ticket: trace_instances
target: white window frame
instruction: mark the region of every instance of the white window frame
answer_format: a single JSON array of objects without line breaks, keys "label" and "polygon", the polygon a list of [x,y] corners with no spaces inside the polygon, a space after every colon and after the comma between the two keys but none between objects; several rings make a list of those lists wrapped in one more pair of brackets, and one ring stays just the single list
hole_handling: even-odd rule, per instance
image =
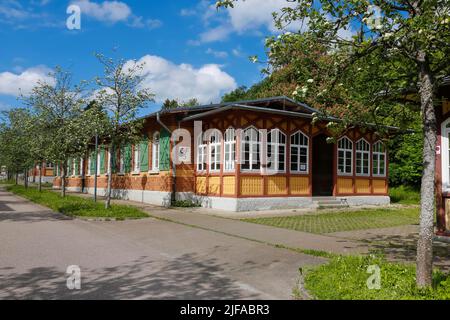
[{"label": "white window frame", "polygon": [[[378,141],[373,144],[372,159],[373,168],[372,171],[372,175],[375,177],[386,177],[387,165],[387,160],[386,162],[387,156],[386,151],[386,147],[383,142],[379,141]],[[383,174],[379,174],[380,170],[380,159],[382,155],[384,158],[384,172]],[[378,144],[379,144],[384,148],[384,152],[375,151]],[[378,173],[374,173],[375,169],[373,158],[377,156],[377,165],[376,171]]]},{"label": "white window frame", "polygon": [[135,146],[134,144],[133,161],[133,173],[135,174],[139,174],[140,172],[140,146],[141,145],[137,144]]},{"label": "white window frame", "polygon": [[207,154],[207,144],[206,142],[205,144],[203,132],[198,136],[197,141],[197,161],[196,166],[197,172],[205,172],[207,168],[207,162],[206,164]]},{"label": "white window frame", "polygon": [[[370,176],[371,168],[371,145],[366,139],[362,138],[356,142],[356,148],[355,157],[356,165],[355,172],[356,176],[361,176],[365,177]],[[360,150],[359,147],[360,143],[366,143],[368,148],[368,150]],[[368,157],[367,158],[367,173],[364,173],[364,164],[363,166],[364,160],[364,156]],[[361,166],[362,172],[358,172],[358,156],[361,156]]]},{"label": "white window frame", "polygon": [[[344,136],[338,140],[337,157],[337,175],[342,176],[352,176],[353,174],[353,159],[354,155],[353,148],[354,150],[353,142],[346,136]],[[342,150],[343,154],[343,160],[344,160],[343,164],[344,168],[344,172],[340,172],[339,167],[339,154]],[[352,148],[345,147],[341,147],[340,145],[341,141],[345,141],[344,140],[348,141],[350,143],[351,147]],[[351,162],[350,168],[350,172],[346,171],[348,156],[348,152],[350,152],[350,164]]]},{"label": "white window frame", "polygon": [[80,176],[84,176],[84,159],[82,156],[80,159],[80,163],[79,172]]},{"label": "white window frame", "polygon": [[224,171],[227,172],[234,172],[235,170],[236,156],[236,133],[235,129],[230,127],[230,128],[226,129],[225,133],[224,144]]},{"label": "white window frame", "polygon": [[450,145],[449,137],[450,131],[450,118],[449,118],[441,124],[441,147],[440,151],[441,159],[441,166],[442,192],[450,192],[450,159],[449,155]]},{"label": "white window frame", "polygon": [[[216,129],[212,131],[209,137],[209,146],[208,151],[209,149],[209,157],[208,155],[209,163],[209,171],[212,172],[220,172],[221,166],[221,153],[222,135],[220,131]],[[213,150],[214,152],[214,158],[213,155]]]},{"label": "white window frame", "polygon": [[[309,138],[305,133],[300,130],[291,135],[290,138],[290,155],[289,164],[290,172],[296,174],[308,174],[309,172]],[[297,164],[297,168],[294,170],[292,170],[292,162],[293,148],[297,148],[297,152],[296,153],[298,161]],[[301,170],[301,165],[304,164],[300,162],[301,152],[302,150],[306,150],[306,170]],[[293,138],[297,135],[299,135],[299,144],[293,143],[292,144]],[[303,139],[303,144],[302,142]]]},{"label": "white window frame", "polygon": [[76,165],[76,160],[74,157],[72,160],[72,176],[75,176],[73,177],[77,176],[76,173],[75,166],[76,168],[75,163]]},{"label": "white window frame", "polygon": [[152,163],[151,172],[159,172],[159,167],[160,147],[160,134],[159,132],[155,132],[153,135],[152,144]]},{"label": "white window frame", "polygon": [[[268,160],[267,167],[267,171],[270,172],[281,173],[285,173],[287,165],[286,160],[286,146],[287,136],[280,129],[276,128],[271,130],[268,134],[267,139],[267,157],[268,155],[267,162]],[[284,149],[283,155],[284,165],[284,169],[279,170],[280,162],[280,147]],[[269,145],[271,150],[271,156],[269,159]],[[276,164],[269,166],[268,162]],[[284,144],[283,141],[283,137],[284,139]],[[272,138],[275,137],[275,139]]]},{"label": "white window frame", "polygon": [[125,172],[125,157],[124,159],[125,153],[125,148],[123,147],[122,146],[119,150],[119,170],[118,174],[123,175]]},{"label": "white window frame", "polygon": [[[261,164],[261,132],[253,126],[250,126],[242,131],[241,148],[241,172],[260,172],[262,167]],[[243,168],[246,161],[245,154],[245,147],[248,143],[249,147],[249,158],[248,160],[249,164],[249,168]],[[250,137],[250,141],[246,141],[247,132],[256,133],[256,140],[253,140],[253,133]],[[259,167],[258,162],[253,160],[255,153],[258,157],[259,154]],[[256,149],[256,154],[255,151],[255,147]]]},{"label": "white window frame", "polygon": [[98,148],[97,153],[97,168],[96,168],[97,170],[96,175],[99,176],[101,171],[100,172],[101,162],[101,152],[100,148]]},{"label": "white window frame", "polygon": [[87,175],[90,176],[92,175],[91,168],[91,156],[92,155],[88,154],[88,160],[87,171]]}]

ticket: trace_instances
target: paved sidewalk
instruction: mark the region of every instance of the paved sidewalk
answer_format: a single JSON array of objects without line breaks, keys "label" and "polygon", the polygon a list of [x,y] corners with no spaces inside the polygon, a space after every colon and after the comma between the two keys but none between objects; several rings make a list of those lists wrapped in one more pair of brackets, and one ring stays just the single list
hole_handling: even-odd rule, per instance
[{"label": "paved sidewalk", "polygon": [[[329,236],[321,235],[250,223],[234,219],[225,218],[214,215],[216,211],[211,211],[211,214],[206,214],[204,209],[199,212],[197,208],[192,209],[188,208],[165,208],[138,202],[122,200],[113,200],[114,203],[136,206],[158,218],[168,219],[174,222],[197,227],[225,234],[269,244],[274,245],[279,245],[291,248],[310,250],[316,250],[329,252],[337,254],[352,254],[367,253],[368,249],[366,245],[361,242]],[[80,194],[76,194],[85,197],[91,195]]]}]

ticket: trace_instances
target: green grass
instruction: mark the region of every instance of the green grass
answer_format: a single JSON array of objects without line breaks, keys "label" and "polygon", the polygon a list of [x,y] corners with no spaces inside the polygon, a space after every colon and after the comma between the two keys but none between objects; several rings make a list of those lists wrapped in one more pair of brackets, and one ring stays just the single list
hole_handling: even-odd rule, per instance
[{"label": "green grass", "polygon": [[15,181],[13,180],[0,179],[0,185],[8,185],[15,184]]},{"label": "green grass", "polygon": [[394,187],[390,188],[389,194],[393,203],[406,204],[419,204],[420,202],[420,191],[417,190],[413,188],[406,186],[401,186],[397,187]]},{"label": "green grass", "polygon": [[178,201],[174,201],[171,206],[173,207],[188,208],[200,207],[202,206],[198,203],[190,200],[176,200]]},{"label": "green grass", "polygon": [[312,214],[284,217],[270,217],[260,218],[242,219],[243,221],[306,232],[320,234],[344,231],[359,230],[390,227],[411,224],[417,224],[419,220],[419,212],[418,208],[397,208],[395,209],[370,209],[354,211],[348,211],[328,213]]},{"label": "green grass", "polygon": [[104,208],[104,203],[102,202],[95,203],[92,199],[82,198],[81,197],[68,195],[63,199],[58,193],[48,190],[44,190],[40,193],[35,187],[30,187],[26,189],[22,186],[8,186],[7,190],[32,201],[47,207],[57,212],[70,216],[97,218],[113,218],[119,220],[144,218],[150,216],[138,208],[122,205],[112,205],[110,209],[108,210]]},{"label": "green grass", "polygon": [[[419,289],[416,286],[415,271],[415,266],[397,263],[391,263],[386,261],[383,257],[370,255],[371,256],[340,256],[332,258],[329,263],[307,271],[305,277],[305,287],[309,293],[318,299],[325,300],[398,300],[410,299],[419,300],[425,299],[434,300],[450,300],[450,274],[446,275],[436,270],[433,275],[433,288]],[[369,289],[367,285],[367,280],[374,273],[368,273],[368,267],[371,265],[377,265],[380,269],[380,289]]]}]

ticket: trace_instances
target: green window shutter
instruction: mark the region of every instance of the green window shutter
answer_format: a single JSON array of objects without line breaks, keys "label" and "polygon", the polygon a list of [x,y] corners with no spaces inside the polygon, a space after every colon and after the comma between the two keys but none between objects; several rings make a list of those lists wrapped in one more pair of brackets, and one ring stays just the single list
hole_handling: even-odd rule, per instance
[{"label": "green window shutter", "polygon": [[130,144],[127,144],[124,148],[124,168],[125,173],[129,173],[131,170],[131,163],[132,153],[132,149]]},{"label": "green window shutter", "polygon": [[92,151],[90,155],[90,171],[91,175],[94,175],[95,173],[95,168],[96,162],[95,151]]},{"label": "green window shutter", "polygon": [[100,169],[100,174],[104,174],[105,172],[105,159],[106,151],[104,147],[101,147],[100,150],[100,166],[99,171]]},{"label": "green window shutter", "polygon": [[141,172],[145,172],[149,170],[149,166],[148,147],[148,140],[146,139],[142,141],[141,142],[139,146],[140,158],[140,168]]},{"label": "green window shutter", "polygon": [[75,165],[75,175],[80,175],[80,173],[79,160],[75,160],[74,167]]},{"label": "green window shutter", "polygon": [[68,161],[67,167],[67,171],[66,176],[71,176],[73,173],[73,166],[72,168],[73,163],[73,159],[69,158]]},{"label": "green window shutter", "polygon": [[112,173],[116,173],[116,160],[118,156],[118,151],[117,153],[118,148],[112,147],[110,154],[112,158],[111,161],[111,169]]},{"label": "green window shutter", "polygon": [[167,130],[163,129],[162,129],[160,133],[160,159],[159,170],[162,171],[168,171],[170,168],[170,134]]}]

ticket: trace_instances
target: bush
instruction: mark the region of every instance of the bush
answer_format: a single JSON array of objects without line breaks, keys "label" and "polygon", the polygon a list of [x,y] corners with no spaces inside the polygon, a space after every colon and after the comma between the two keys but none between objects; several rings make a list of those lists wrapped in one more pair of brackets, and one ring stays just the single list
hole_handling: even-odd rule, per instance
[{"label": "bush", "polygon": [[64,198],[54,191],[46,190],[40,192],[35,188],[30,187],[26,189],[22,186],[10,186],[6,189],[31,201],[45,206],[55,211],[69,216],[88,217],[114,218],[119,220],[128,219],[144,218],[149,216],[146,213],[135,207],[120,205],[112,205],[110,209],[105,209],[104,204],[100,202],[96,203],[91,199],[68,195]]},{"label": "bush", "polygon": [[[329,300],[397,300],[402,299],[425,300],[446,300],[450,299],[450,275],[446,275],[436,270],[433,275],[433,288],[419,289],[416,287],[415,266],[404,264],[387,262],[382,256],[371,256],[339,256],[331,259],[329,263],[308,271],[305,277],[305,283],[306,289],[318,299]],[[375,289],[368,289],[367,284],[367,280],[371,275],[367,270],[370,265],[376,265],[380,267],[381,285],[379,290]]]},{"label": "bush", "polygon": [[419,204],[420,202],[420,191],[414,188],[407,186],[399,186],[401,187],[396,187],[390,188],[389,194],[393,203],[406,204]]},{"label": "bush", "polygon": [[172,203],[172,207],[193,208],[191,207],[201,207],[200,203],[196,202],[197,201],[187,200],[178,200],[173,202]]}]

